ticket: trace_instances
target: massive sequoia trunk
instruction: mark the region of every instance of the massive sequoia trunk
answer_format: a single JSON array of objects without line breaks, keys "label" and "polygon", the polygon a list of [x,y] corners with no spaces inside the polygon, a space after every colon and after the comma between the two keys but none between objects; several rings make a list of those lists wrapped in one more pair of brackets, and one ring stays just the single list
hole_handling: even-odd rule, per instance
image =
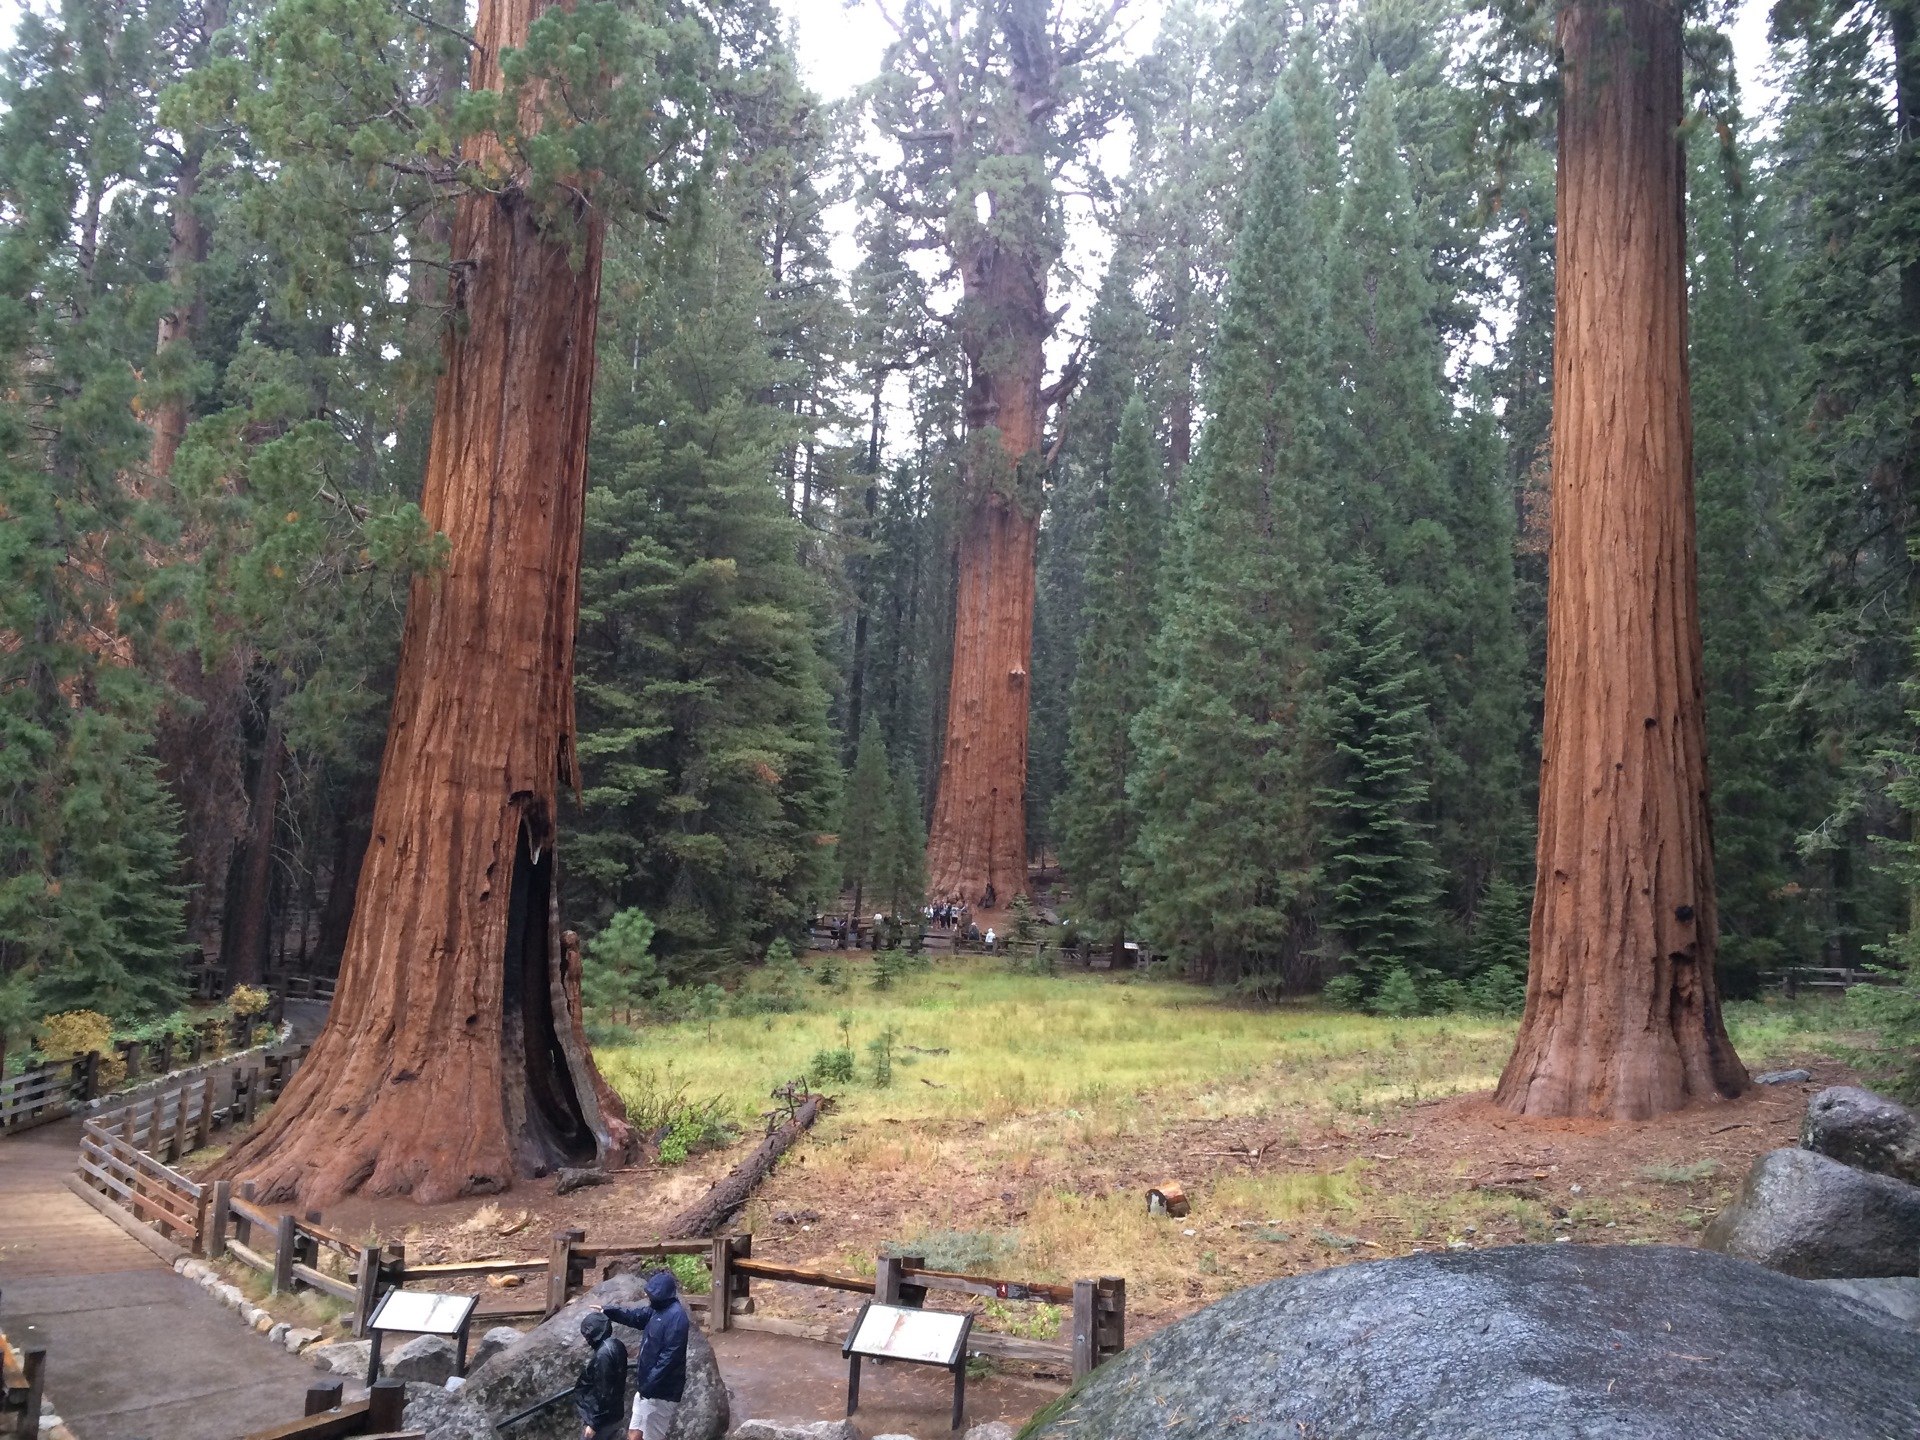
[{"label": "massive sequoia trunk", "polygon": [[993,242],[982,242],[963,264],[962,340],[972,368],[966,410],[969,444],[963,480],[965,503],[959,524],[954,632],[945,738],[928,850],[931,898],[993,908],[1006,905],[1026,887],[1025,793],[1041,452],[1043,348],[1048,327],[1043,277]]},{"label": "massive sequoia trunk", "polygon": [[[582,209],[577,246],[544,231],[521,184],[510,178],[460,200],[452,241],[464,318],[447,337],[422,499],[426,520],[450,541],[445,566],[412,587],[374,821],[332,1013],[312,1052],[260,1131],[238,1147],[224,1169],[260,1181],[265,1196],[320,1205],[348,1192],[408,1193],[423,1202],[507,1189],[516,1178],[625,1147],[621,1109],[594,1069],[580,1026],[577,964],[558,924],[555,825],[557,787],[574,776],[572,664],[602,233],[596,213]],[[480,8],[472,85],[499,88],[501,49],[521,44],[545,0],[489,0]],[[475,159],[507,168],[507,159],[490,139]]]},{"label": "massive sequoia trunk", "polygon": [[1681,107],[1681,15],[1664,4],[1578,0],[1560,10],[1559,33],[1564,60],[1559,152],[1557,297],[1547,685],[1531,964],[1523,1026],[1495,1098],[1524,1114],[1640,1118],[1743,1090],[1748,1078],[1725,1033],[1714,977],[1717,931],[1705,750],[1701,637],[1698,619],[1686,338]]}]

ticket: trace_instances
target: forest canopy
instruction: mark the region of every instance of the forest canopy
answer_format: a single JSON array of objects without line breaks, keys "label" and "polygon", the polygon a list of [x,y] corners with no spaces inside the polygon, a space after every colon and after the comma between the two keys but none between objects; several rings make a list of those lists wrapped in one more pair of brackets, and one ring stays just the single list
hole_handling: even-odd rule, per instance
[{"label": "forest canopy", "polygon": [[[587,939],[646,922],[649,985],[692,993],[805,938],[816,915],[954,902],[994,914],[1039,889],[1091,947],[1137,941],[1197,981],[1389,1011],[1519,1008],[1544,716],[1556,245],[1555,83],[1541,14],[1447,0],[1139,0],[1119,11],[1073,0],[883,6],[891,40],[876,76],[833,102],[808,88],[786,16],[767,0],[588,0],[541,14],[489,90],[469,87],[472,16],[460,0],[40,0],[22,11],[0,71],[0,1030],[17,1041],[52,1011],[94,1009],[130,1029],[178,1007],[199,971],[229,986],[340,964],[371,832],[410,592],[447,573],[449,541],[421,510],[440,377],[473,277],[453,246],[456,207],[515,181],[547,238],[600,266],[568,743],[578,762],[557,795],[558,911]],[[1771,14],[1772,94],[1741,94],[1724,14],[1688,16],[1684,71],[1685,338],[1721,993],[1742,996],[1783,966],[1911,963],[1920,457],[1920,173],[1911,162],[1920,80],[1905,6],[1801,0]]]}]

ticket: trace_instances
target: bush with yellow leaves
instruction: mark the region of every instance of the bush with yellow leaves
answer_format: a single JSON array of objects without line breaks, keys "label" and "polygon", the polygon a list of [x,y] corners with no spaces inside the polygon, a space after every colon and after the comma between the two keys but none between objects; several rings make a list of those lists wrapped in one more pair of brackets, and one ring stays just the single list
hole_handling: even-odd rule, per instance
[{"label": "bush with yellow leaves", "polygon": [[126,1079],[124,1058],[112,1046],[112,1021],[104,1014],[89,1010],[75,1010],[44,1016],[36,1027],[41,1051],[52,1061],[68,1060],[97,1051],[100,1055],[98,1078],[101,1088],[109,1089]]}]

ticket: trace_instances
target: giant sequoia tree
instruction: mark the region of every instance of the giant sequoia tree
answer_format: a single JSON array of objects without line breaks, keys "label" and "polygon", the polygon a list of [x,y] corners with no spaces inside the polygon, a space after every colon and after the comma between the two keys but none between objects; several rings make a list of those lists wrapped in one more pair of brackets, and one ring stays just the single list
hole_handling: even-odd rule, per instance
[{"label": "giant sequoia tree", "polygon": [[881,200],[916,226],[918,243],[943,246],[961,285],[956,325],[968,363],[951,679],[929,847],[930,890],[937,899],[1005,903],[1026,886],[1025,788],[1036,544],[1047,453],[1044,432],[1048,409],[1071,387],[1071,373],[1046,386],[1044,347],[1056,321],[1047,289],[1064,244],[1055,180],[1101,134],[1117,107],[1102,57],[1114,41],[1114,5],[1077,22],[1044,0],[1007,0],[942,7],[911,0],[895,20],[896,38],[874,93],[877,116],[902,144],[907,161]]},{"label": "giant sequoia tree", "polygon": [[583,500],[605,206],[645,195],[652,166],[677,149],[685,131],[635,133],[665,110],[685,117],[700,98],[684,87],[663,106],[664,58],[686,62],[684,29],[646,27],[610,4],[546,11],[546,0],[487,0],[480,9],[469,85],[488,126],[465,143],[465,170],[477,180],[459,201],[451,239],[462,321],[448,333],[421,508],[448,543],[443,569],[413,584],[369,850],[328,1026],[269,1120],[224,1166],[259,1180],[266,1195],[315,1203],[358,1190],[435,1200],[508,1188],[515,1177],[620,1148],[626,1140],[619,1106],[593,1069],[580,1026],[577,977],[565,962],[557,911],[556,788],[577,779],[572,679]]},{"label": "giant sequoia tree", "polygon": [[1684,166],[1680,136],[1682,18],[1676,5],[1570,0],[1557,17],[1563,81],[1559,139],[1557,299],[1547,686],[1531,966],[1523,1025],[1495,1098],[1528,1114],[1642,1117],[1744,1089],[1747,1076],[1724,1031],[1714,974],[1717,928],[1705,753],[1702,645],[1698,618],[1686,337]]}]

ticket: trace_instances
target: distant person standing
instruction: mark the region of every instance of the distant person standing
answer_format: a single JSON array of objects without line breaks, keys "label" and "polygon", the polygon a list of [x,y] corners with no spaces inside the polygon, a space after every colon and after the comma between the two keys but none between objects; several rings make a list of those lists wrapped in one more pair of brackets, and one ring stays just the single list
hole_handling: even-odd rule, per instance
[{"label": "distant person standing", "polygon": [[635,1365],[636,1392],[626,1440],[665,1440],[684,1392],[690,1327],[688,1315],[678,1296],[676,1279],[671,1271],[659,1271],[646,1281],[649,1308],[613,1306],[601,1308],[608,1320],[642,1330],[643,1340]]},{"label": "distant person standing", "polygon": [[988,953],[995,953],[997,939],[995,930],[990,926],[985,933],[984,940],[985,946]]}]

